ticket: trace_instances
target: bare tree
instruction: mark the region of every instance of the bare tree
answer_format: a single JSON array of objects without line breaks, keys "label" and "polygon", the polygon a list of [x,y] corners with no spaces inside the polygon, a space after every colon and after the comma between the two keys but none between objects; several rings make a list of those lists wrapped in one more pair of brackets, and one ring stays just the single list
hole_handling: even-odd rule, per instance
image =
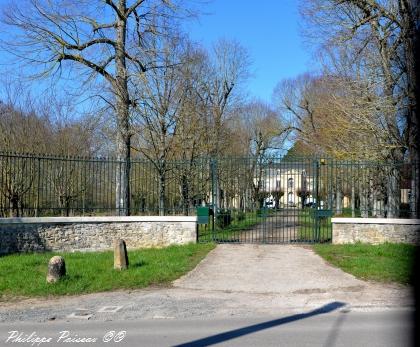
[{"label": "bare tree", "polygon": [[[238,101],[241,84],[245,81],[249,74],[248,70],[249,62],[248,52],[236,41],[219,40],[215,43],[206,63],[206,69],[204,69],[200,87],[198,91],[207,111],[205,125],[207,129],[207,137],[205,141],[208,145],[209,155],[214,158],[221,156],[226,149],[222,147],[223,141],[226,137],[227,122],[232,113],[235,103]],[[214,185],[215,196],[212,197],[212,203],[219,207],[221,203],[221,193],[219,178],[219,171],[216,166],[215,170]]]},{"label": "bare tree", "polygon": [[[416,98],[418,90],[415,68],[415,52],[418,34],[419,8],[415,1],[401,0],[313,0],[302,2],[303,13],[308,23],[314,24],[311,28],[312,34],[322,37],[321,42],[322,49],[331,49],[342,50],[344,46],[351,47],[353,61],[357,61],[363,65],[363,70],[369,72],[377,82],[377,93],[387,99],[393,108],[384,118],[391,139],[399,139],[392,144],[389,153],[389,158],[393,161],[401,161],[406,155],[406,150],[414,166],[414,176],[418,176],[420,157],[418,145],[420,142]],[[420,209],[419,182],[413,179],[412,186],[412,210],[418,213]],[[390,190],[396,193],[399,189],[396,183],[398,179],[398,173],[396,169],[389,171],[390,179]]]},{"label": "bare tree", "polygon": [[[341,76],[327,76],[323,75],[314,77],[307,75],[294,80],[288,80],[281,83],[276,89],[275,93],[277,101],[281,106],[285,118],[289,123],[289,128],[293,130],[295,139],[299,143],[305,143],[312,148],[314,154],[325,155],[341,159],[378,159],[383,160],[389,158],[391,150],[402,147],[401,139],[392,132],[388,126],[387,117],[393,117],[393,106],[386,98],[376,95],[374,87],[365,81],[359,81]],[[388,215],[392,216],[398,211],[399,203],[398,177],[388,172]],[[368,210],[368,197],[372,195],[369,175],[351,178],[352,184],[358,184],[358,193],[364,207],[366,217]],[[341,210],[343,190],[342,175],[336,172],[335,201],[337,205],[337,212]],[[352,204],[355,200],[355,192],[352,190]],[[377,184],[376,192],[380,191]],[[392,164],[386,168],[393,168]],[[347,175],[354,175],[347,172]]]},{"label": "bare tree", "polygon": [[[99,76],[109,85],[115,101],[110,102],[116,114],[116,142],[117,156],[121,163],[124,174],[120,174],[120,168],[117,169],[116,200],[116,208],[120,214],[129,214],[130,193],[129,189],[130,157],[132,130],[130,124],[130,111],[133,101],[129,94],[129,84],[133,71],[142,73],[157,68],[156,61],[143,61],[142,48],[146,48],[148,38],[158,35],[160,28],[156,26],[156,18],[172,16],[176,8],[175,1],[161,0],[109,0],[101,1],[79,0],[75,1],[63,0],[28,0],[13,3],[3,11],[3,22],[12,27],[15,34],[3,46],[12,52],[17,50],[17,55],[39,67],[41,76],[60,73],[63,68],[80,67],[89,72],[88,79],[95,79]],[[80,78],[80,74],[74,71],[72,76],[76,79]]]},{"label": "bare tree", "polygon": [[72,160],[61,161],[45,158],[45,153],[61,157],[80,156],[94,156],[101,143],[98,139],[94,139],[94,131],[98,128],[93,119],[88,119],[79,114],[75,117],[76,113],[71,100],[61,99],[52,93],[45,95],[41,98],[31,94],[26,86],[20,83],[7,82],[2,85],[3,101],[0,105],[0,172],[0,202],[1,208],[9,210],[9,214],[17,216],[39,214],[40,194],[46,183],[50,184],[54,191],[55,197],[64,214],[70,214],[70,202],[75,201],[86,188],[80,188],[80,165]]},{"label": "bare tree", "polygon": [[52,135],[52,126],[49,118],[45,115],[41,115],[39,111],[39,103],[37,104],[34,97],[23,84],[14,84],[8,81],[4,81],[1,85],[1,93],[4,99],[0,101],[0,147],[2,152],[16,152],[25,153],[37,151],[38,152],[43,152],[47,151]]},{"label": "bare tree", "polygon": [[209,154],[215,158],[220,155],[223,149],[221,145],[223,137],[223,130],[227,121],[240,97],[241,85],[249,76],[248,65],[249,67],[249,59],[247,51],[236,41],[219,40],[214,44],[213,48],[210,52],[207,62],[207,68],[202,77],[201,84],[199,92],[206,106],[208,114],[208,142],[210,143]]},{"label": "bare tree", "polygon": [[[208,156],[208,144],[206,140],[208,133],[207,126],[206,128],[208,111],[206,105],[200,94],[200,88],[202,83],[203,71],[205,70],[206,54],[201,48],[188,44],[186,48],[185,64],[183,64],[181,70],[184,92],[184,97],[179,109],[179,114],[177,128],[177,135],[173,144],[173,151],[174,157],[181,165],[176,165],[176,172],[174,172],[174,177],[178,182],[181,199],[183,212],[188,215],[195,202],[208,202],[208,196],[209,172],[203,172],[203,166],[208,161],[202,158]],[[201,178],[197,180],[199,174]]]},{"label": "bare tree", "polygon": [[269,151],[274,152],[282,149],[282,145],[284,141],[287,130],[283,124],[280,115],[268,105],[260,101],[255,101],[240,107],[236,111],[239,118],[235,128],[239,133],[243,140],[243,146],[246,150],[245,155],[257,158],[267,155]]},{"label": "bare tree", "polygon": [[277,153],[281,150],[288,133],[288,128],[284,127],[280,114],[275,111],[268,105],[260,101],[254,101],[237,108],[235,112],[236,116],[233,125],[234,132],[238,138],[239,145],[242,149],[242,155],[249,159],[249,166],[246,181],[248,182],[247,189],[251,189],[254,201],[258,201],[261,191],[261,182],[263,174],[263,162],[269,156]]},{"label": "bare tree", "polygon": [[139,150],[143,155],[147,157],[154,166],[158,174],[159,198],[159,211],[160,215],[165,215],[165,196],[167,181],[167,174],[170,169],[168,162],[169,158],[174,158],[175,143],[178,132],[178,127],[180,116],[180,111],[186,95],[188,84],[184,83],[181,65],[187,63],[188,57],[185,51],[185,37],[171,35],[170,39],[154,40],[151,52],[153,60],[160,60],[162,68],[150,70],[138,77],[142,81],[136,85],[136,95],[140,101],[136,109],[136,125],[138,130]]}]

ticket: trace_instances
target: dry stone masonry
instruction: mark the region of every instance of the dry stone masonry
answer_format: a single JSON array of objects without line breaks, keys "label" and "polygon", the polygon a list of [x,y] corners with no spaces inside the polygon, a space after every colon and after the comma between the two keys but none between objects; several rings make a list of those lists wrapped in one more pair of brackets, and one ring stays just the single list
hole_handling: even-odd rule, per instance
[{"label": "dry stone masonry", "polygon": [[196,241],[196,217],[174,216],[164,216],[134,217],[55,217],[33,218],[0,218],[0,254],[6,254],[18,252],[45,251],[49,250],[58,251],[81,251],[112,250],[114,239],[124,239],[128,248],[161,247],[178,244],[186,244]]},{"label": "dry stone masonry", "polygon": [[387,242],[396,243],[401,243],[420,244],[420,220],[416,219],[397,219],[375,218],[332,218],[333,233],[332,242],[335,244],[345,244],[359,242],[373,244],[379,244]]}]

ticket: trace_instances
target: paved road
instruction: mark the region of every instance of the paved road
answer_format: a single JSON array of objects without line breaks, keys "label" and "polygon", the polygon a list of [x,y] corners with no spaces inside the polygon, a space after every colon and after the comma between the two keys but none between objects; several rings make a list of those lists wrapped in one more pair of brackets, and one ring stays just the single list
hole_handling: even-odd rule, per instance
[{"label": "paved road", "polygon": [[[12,324],[0,324],[0,346],[8,346],[31,345],[31,343],[11,343],[21,334],[20,339],[52,339],[48,342],[38,344],[42,346],[63,346],[90,345],[147,347],[160,346],[312,346],[367,346],[371,347],[410,346],[412,325],[411,312],[406,310],[395,310],[383,312],[353,312],[340,309],[340,303],[332,303],[319,309],[298,314],[269,316],[256,318],[240,318],[203,320],[167,319],[95,322],[52,322],[41,324],[32,323]],[[97,342],[85,343],[79,342],[82,338],[95,340]]]}]

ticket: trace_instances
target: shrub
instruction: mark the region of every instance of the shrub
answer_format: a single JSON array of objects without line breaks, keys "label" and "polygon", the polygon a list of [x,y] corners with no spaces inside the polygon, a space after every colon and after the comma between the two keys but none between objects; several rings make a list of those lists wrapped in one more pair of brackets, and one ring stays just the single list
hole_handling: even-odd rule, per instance
[{"label": "shrub", "polygon": [[227,209],[219,209],[218,212],[216,220],[216,225],[221,228],[225,228],[231,224],[232,220],[231,214],[231,210]]},{"label": "shrub", "polygon": [[407,203],[400,203],[400,218],[410,218],[410,205]]},{"label": "shrub", "polygon": [[236,215],[236,219],[238,222],[242,221],[246,219],[246,214],[244,212],[240,211],[238,211]]},{"label": "shrub", "polygon": [[256,211],[256,215],[257,217],[266,216],[269,214],[269,210],[266,208],[261,208],[257,210]]}]

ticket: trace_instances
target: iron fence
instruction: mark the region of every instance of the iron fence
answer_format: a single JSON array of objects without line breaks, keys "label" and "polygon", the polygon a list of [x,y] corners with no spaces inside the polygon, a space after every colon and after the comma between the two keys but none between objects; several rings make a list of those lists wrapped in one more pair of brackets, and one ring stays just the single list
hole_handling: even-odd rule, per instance
[{"label": "iron fence", "polygon": [[[124,173],[125,162],[110,158],[85,158],[42,156],[15,154],[0,154],[0,216],[60,216],[95,215],[115,215],[120,213],[116,199],[121,195],[118,191],[122,187],[117,183]],[[201,203],[209,192],[207,187],[209,180],[209,165],[206,159],[191,161],[174,161],[162,163],[153,163],[144,159],[133,159],[130,163],[130,214],[135,215],[168,214],[190,214],[195,212],[194,206]]]},{"label": "iron fence", "polygon": [[[152,161],[135,157],[130,163],[130,211],[130,215],[147,215],[156,214],[175,215],[179,214],[188,215],[195,214],[196,206],[207,205],[213,206],[215,217],[229,214],[237,215],[264,209],[273,210],[286,209],[292,211],[308,209],[331,210],[333,215],[360,217],[415,217],[417,212],[416,202],[419,174],[418,165],[406,162],[340,161],[332,159],[310,158],[287,159],[283,158],[200,158],[192,160]],[[119,213],[116,202],[119,186],[118,181],[124,173],[125,162],[111,158],[86,158],[43,156],[28,154],[2,153],[0,157],[0,217],[13,216],[40,216],[113,215]]]}]

